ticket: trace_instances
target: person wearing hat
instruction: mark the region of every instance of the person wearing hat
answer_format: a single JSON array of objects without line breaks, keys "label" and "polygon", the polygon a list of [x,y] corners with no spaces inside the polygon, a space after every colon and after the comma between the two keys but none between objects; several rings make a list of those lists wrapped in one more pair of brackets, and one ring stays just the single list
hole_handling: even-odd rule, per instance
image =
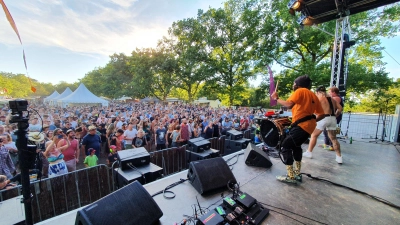
[{"label": "person wearing hat", "polygon": [[108,155],[107,161],[107,165],[111,167],[113,163],[117,160],[117,147],[115,145],[111,145],[109,151],[111,152]]},{"label": "person wearing hat", "polygon": [[96,150],[96,155],[98,158],[101,148],[101,138],[98,134],[97,136],[97,128],[94,126],[89,126],[88,130],[89,130],[88,134],[83,137],[82,142],[82,148],[81,150],[85,152],[87,156],[90,155],[89,149],[92,148],[95,150]]},{"label": "person wearing hat", "polygon": [[96,150],[92,148],[89,148],[88,151],[90,154],[85,158],[84,163],[85,167],[91,167],[96,166],[98,161],[98,157],[95,154]]},{"label": "person wearing hat", "polygon": [[[283,158],[283,161],[286,166],[287,171],[287,175],[277,176],[276,178],[280,181],[288,183],[294,183],[301,182],[302,178],[300,172],[301,169],[302,151],[301,145],[306,141],[313,132],[316,126],[318,121],[322,120],[325,116],[325,113],[317,96],[310,90],[312,82],[310,78],[306,75],[297,77],[293,84],[293,92],[287,100],[280,99],[276,89],[271,96],[279,104],[292,110],[292,120],[293,122],[289,131],[283,140],[281,146],[281,154]],[[293,165],[295,161],[296,167],[295,171]]]},{"label": "person wearing hat", "polygon": [[330,140],[332,141],[333,147],[336,153],[336,162],[342,165],[342,159],[339,142],[336,137],[336,130],[337,124],[336,117],[341,114],[342,110],[340,103],[330,97],[327,96],[325,87],[321,86],[316,89],[316,93],[319,100],[321,104],[325,114],[325,118],[317,123],[316,129],[313,131],[307,151],[303,153],[303,157],[312,158],[312,152],[315,146],[318,137],[323,131],[325,129],[327,130]]}]

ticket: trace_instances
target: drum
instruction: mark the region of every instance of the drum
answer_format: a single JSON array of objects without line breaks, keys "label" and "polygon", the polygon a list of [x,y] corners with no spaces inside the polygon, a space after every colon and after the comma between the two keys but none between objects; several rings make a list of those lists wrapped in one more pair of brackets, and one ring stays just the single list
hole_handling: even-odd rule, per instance
[{"label": "drum", "polygon": [[291,122],[288,117],[280,117],[282,118],[266,119],[266,118],[260,121],[260,131],[261,137],[265,144],[269,147],[276,147],[279,143],[281,136],[282,138],[285,133],[285,128],[289,127],[291,124]]}]

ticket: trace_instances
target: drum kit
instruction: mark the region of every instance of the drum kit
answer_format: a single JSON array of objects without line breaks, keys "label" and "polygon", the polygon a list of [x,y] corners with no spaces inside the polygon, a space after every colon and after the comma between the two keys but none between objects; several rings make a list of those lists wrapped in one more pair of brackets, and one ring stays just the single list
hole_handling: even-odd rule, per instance
[{"label": "drum kit", "polygon": [[291,122],[291,117],[285,116],[280,116],[280,114],[274,114],[265,114],[268,116],[266,116],[255,118],[255,123],[260,125],[260,135],[262,140],[266,146],[270,148],[274,148],[279,151],[281,141],[284,139],[287,131],[287,128],[291,125],[292,121]]}]

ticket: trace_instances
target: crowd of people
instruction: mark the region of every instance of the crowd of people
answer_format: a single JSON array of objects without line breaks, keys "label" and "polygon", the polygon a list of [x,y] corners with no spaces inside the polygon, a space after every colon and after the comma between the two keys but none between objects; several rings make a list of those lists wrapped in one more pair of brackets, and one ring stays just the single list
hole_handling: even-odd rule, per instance
[{"label": "crowd of people", "polygon": [[[29,135],[42,138],[29,140],[37,145],[37,155],[34,167],[31,171],[41,177],[53,177],[77,170],[77,164],[81,163],[86,167],[96,166],[100,156],[107,158],[107,163],[110,167],[117,159],[117,152],[122,150],[143,147],[150,151],[185,145],[192,138],[202,137],[207,139],[224,135],[229,130],[233,129],[244,131],[255,126],[255,142],[261,141],[259,124],[252,123],[258,111],[247,108],[215,108],[186,104],[173,104],[113,103],[106,107],[96,106],[73,106],[65,108],[41,104],[30,104],[29,117]],[[335,135],[337,120],[341,115],[343,100],[339,97],[338,88],[332,87],[328,96],[324,87],[319,87],[315,93],[310,91],[311,81],[308,76],[301,76],[294,81],[293,87],[294,93],[285,101],[279,98],[275,91],[271,96],[281,105],[292,110],[292,123],[280,146],[280,150],[287,168],[287,175],[277,177],[278,180],[290,183],[301,182],[301,164],[302,156],[312,158],[312,151],[316,144],[316,139],[324,130],[329,137],[324,141],[336,151],[336,161],[341,164],[342,158],[339,144]],[[0,113],[0,170],[2,186],[10,187],[9,180],[15,180],[18,170],[18,150],[15,144],[17,124],[10,124],[11,112],[6,106]],[[303,153],[301,146],[311,135],[310,144],[307,151]],[[296,168],[292,167],[295,162]]]},{"label": "crowd of people", "polygon": [[[161,150],[167,148],[185,145],[189,139],[198,137],[211,138],[225,134],[228,130],[233,129],[245,131],[251,127],[254,116],[254,111],[248,108],[215,108],[186,104],[173,104],[113,103],[106,107],[96,106],[73,106],[64,108],[42,104],[29,104],[29,136],[44,137],[37,140],[31,138],[29,143],[37,145],[37,156],[34,171],[39,171],[39,177],[52,177],[74,171],[81,162],[85,167],[96,166],[100,157],[106,157],[109,167],[117,158],[117,152],[126,149],[145,147],[148,151]],[[15,145],[17,125],[9,123],[11,116],[10,110],[6,107],[1,111],[0,118],[0,173],[5,175],[7,179],[12,179],[18,172],[18,150]]]}]

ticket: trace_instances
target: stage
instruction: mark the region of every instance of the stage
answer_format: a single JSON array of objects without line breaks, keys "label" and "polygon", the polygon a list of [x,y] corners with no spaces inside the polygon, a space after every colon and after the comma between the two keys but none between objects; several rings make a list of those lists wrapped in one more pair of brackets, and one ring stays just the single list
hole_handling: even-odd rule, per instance
[{"label": "stage", "polygon": [[[282,183],[276,180],[274,176],[286,173],[285,167],[279,159],[270,158],[274,166],[267,169],[246,166],[244,162],[244,155],[239,155],[237,163],[233,165],[232,171],[240,185],[240,189],[257,199],[260,203],[266,203],[265,207],[271,210],[269,215],[261,224],[397,224],[400,219],[400,210],[389,206],[362,194],[324,182],[316,180],[303,176],[303,182],[297,185]],[[400,206],[400,146],[367,143],[354,141],[353,144],[341,142],[343,153],[343,165],[338,165],[335,160],[335,153],[318,147],[313,151],[313,159],[303,158],[302,172],[311,174],[316,177],[323,177],[329,180],[367,193],[389,201]],[[206,196],[201,196],[187,181],[171,189],[176,195],[175,199],[168,200],[161,195],[154,197],[164,214],[161,220],[161,224],[169,225],[180,222],[188,216],[194,215],[192,204],[197,206],[196,195],[202,208],[214,209],[218,205],[222,203],[221,192]],[[151,195],[178,181],[187,177],[187,170],[156,181],[144,186]],[[63,215],[53,218],[38,224],[74,224],[77,209]],[[227,156],[224,159],[232,158],[227,164],[232,164],[236,161],[236,157],[232,157],[242,152]],[[224,191],[223,196],[231,193]],[[308,147],[304,144],[303,149]]]}]

